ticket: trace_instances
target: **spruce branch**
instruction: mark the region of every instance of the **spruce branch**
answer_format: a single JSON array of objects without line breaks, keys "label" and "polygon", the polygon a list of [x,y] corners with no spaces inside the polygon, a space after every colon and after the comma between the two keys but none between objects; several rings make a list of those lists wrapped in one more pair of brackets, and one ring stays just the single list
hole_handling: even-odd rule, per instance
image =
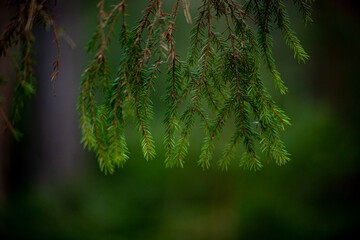
[{"label": "spruce branch", "polygon": [[[134,116],[137,127],[141,135],[141,144],[145,159],[152,159],[155,155],[155,145],[149,126],[153,116],[150,94],[154,82],[158,80],[161,74],[159,67],[163,64],[167,64],[167,87],[164,97],[167,107],[164,120],[165,165],[169,167],[178,166],[183,167],[188,150],[189,138],[195,123],[195,119],[199,116],[205,136],[198,164],[204,168],[209,168],[216,140],[229,118],[233,117],[235,122],[235,131],[217,164],[222,170],[228,168],[236,150],[242,149],[240,166],[256,170],[263,166],[257,153],[256,141],[260,144],[260,150],[266,154],[268,164],[270,159],[274,159],[277,164],[281,165],[289,161],[289,154],[286,150],[279,133],[289,124],[289,119],[274,102],[265,88],[260,75],[260,55],[264,58],[264,63],[281,93],[286,93],[286,88],[275,65],[275,61],[272,56],[272,40],[271,36],[273,28],[281,29],[285,41],[293,50],[298,60],[305,61],[308,57],[291,27],[285,7],[280,1],[268,0],[237,1],[231,0],[203,0],[190,34],[190,49],[185,61],[181,61],[176,51],[174,34],[179,7],[182,2],[186,20],[190,24],[190,1],[176,0],[169,14],[162,10],[162,0],[150,0],[133,31],[129,31],[125,22],[126,8],[123,0],[117,9],[123,11],[121,38],[122,58],[116,80],[107,87],[101,88],[106,98],[100,108],[93,98],[97,91],[98,73],[98,64],[106,66],[103,49],[111,42],[104,28],[111,29],[118,15],[114,9],[106,14],[103,9],[104,1],[100,1],[99,21],[97,29],[89,44],[89,54],[96,48],[96,44],[101,41],[100,54],[96,55],[94,66],[90,66],[90,73],[84,72],[93,80],[83,82],[85,92],[79,106],[85,145],[90,144],[100,158],[100,166],[104,165],[106,160],[112,162],[113,151],[117,155],[123,152],[122,164],[127,158],[127,150],[123,130],[128,117]],[[310,2],[299,0],[294,2],[299,5],[306,22],[310,22]],[[222,33],[215,32],[214,23],[223,19],[226,27]],[[101,148],[108,155],[102,160]],[[114,147],[113,141],[116,145],[121,141],[121,147]],[[98,113],[91,114],[99,109],[103,109]],[[106,141],[99,135],[107,136]],[[242,143],[243,148],[236,147]],[[184,104],[185,110],[180,109]],[[212,120],[211,115],[217,116]]]},{"label": "spruce branch", "polygon": [[[8,121],[11,125],[8,124],[4,127],[10,129],[11,134],[17,133],[16,124],[21,116],[21,112],[27,99],[35,95],[35,82],[33,66],[36,64],[33,58],[33,46],[35,39],[33,32],[34,25],[50,26],[54,35],[54,40],[57,50],[57,55],[55,60],[53,63],[53,71],[50,78],[54,85],[54,96],[56,81],[59,73],[60,59],[60,55],[61,51],[60,47],[59,30],[61,29],[56,23],[51,13],[49,5],[49,1],[23,0],[25,1],[9,1],[9,6],[15,6],[15,11],[10,23],[1,35],[0,42],[0,56],[4,56],[10,58],[17,72],[17,82]],[[20,52],[20,56],[16,60],[12,56],[12,52]],[[61,36],[66,36],[67,40],[71,41],[69,37],[62,31]],[[17,134],[16,139],[18,139],[21,134]]]},{"label": "spruce branch", "polygon": [[[155,143],[150,127],[154,114],[151,96],[155,85],[163,75],[160,70],[162,65],[166,65],[166,90],[163,98],[167,107],[163,121],[164,131],[165,167],[184,166],[190,142],[190,136],[195,125],[196,119],[200,120],[205,136],[198,163],[202,168],[209,168],[217,140],[229,119],[234,119],[234,132],[224,150],[221,158],[216,161],[219,168],[227,170],[236,152],[240,152],[239,165],[245,168],[257,170],[264,165],[257,152],[262,151],[266,156],[268,165],[272,161],[281,166],[291,159],[280,136],[285,127],[290,124],[290,120],[271,97],[264,85],[260,70],[261,66],[266,68],[280,93],[285,94],[287,90],[276,66],[272,51],[272,34],[274,29],[280,29],[285,42],[292,50],[298,61],[305,62],[309,57],[292,28],[286,8],[282,0],[202,0],[190,32],[190,45],[187,56],[179,56],[177,52],[175,36],[178,13],[182,6],[187,23],[192,24],[190,13],[190,0],[175,0],[169,13],[163,9],[163,0],[149,0],[140,18],[134,27],[128,26],[126,0],[121,0],[106,11],[106,0],[100,0],[97,5],[98,12],[95,30],[87,45],[87,50],[92,59],[82,75],[77,109],[80,115],[79,119],[83,146],[95,152],[101,170],[106,173],[113,173],[116,167],[121,167],[130,158],[124,132],[128,121],[133,119],[140,136],[140,143],[145,160],[149,160],[155,157]],[[5,30],[0,40],[0,55],[6,55],[12,46],[20,45],[21,58],[14,63],[18,73],[18,84],[16,88],[12,113],[8,119],[0,107],[0,115],[5,119],[6,127],[15,135],[17,131],[14,127],[15,119],[19,118],[25,97],[35,94],[33,71],[32,47],[34,40],[32,29],[36,18],[52,29],[57,50],[57,56],[53,64],[53,72],[51,78],[55,87],[59,71],[60,46],[59,37],[67,38],[53,19],[46,0],[39,3],[34,0],[27,0],[18,3],[14,19]],[[120,50],[117,54],[120,59],[116,73],[110,67],[108,56],[114,52],[109,50],[114,34],[118,34]],[[303,16],[305,24],[311,23],[311,0],[292,0]],[[224,27],[218,32],[215,27],[222,22]]]}]

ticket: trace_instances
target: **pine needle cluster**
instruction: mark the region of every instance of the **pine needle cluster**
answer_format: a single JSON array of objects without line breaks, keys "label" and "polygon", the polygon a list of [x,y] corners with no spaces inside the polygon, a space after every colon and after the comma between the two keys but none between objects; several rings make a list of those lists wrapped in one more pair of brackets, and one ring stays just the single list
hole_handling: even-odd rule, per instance
[{"label": "pine needle cluster", "polygon": [[[245,1],[225,0],[203,0],[191,31],[189,54],[182,61],[176,53],[174,35],[176,19],[181,5],[181,0],[175,0],[171,11],[167,13],[163,11],[162,0],[150,0],[136,26],[131,29],[126,23],[126,2],[122,0],[109,11],[104,11],[105,2],[101,0],[98,5],[99,11],[97,28],[88,45],[88,52],[94,56],[82,77],[78,108],[83,144],[96,153],[101,170],[107,173],[112,173],[115,167],[122,166],[129,157],[124,131],[126,123],[130,118],[134,119],[141,138],[141,146],[144,157],[148,160],[155,157],[155,145],[150,129],[150,123],[153,118],[152,103],[150,93],[160,74],[159,66],[163,64],[167,66],[167,87],[164,99],[168,107],[164,119],[164,145],[166,149],[165,161],[166,167],[183,166],[188,152],[189,138],[197,117],[201,122],[206,134],[198,163],[202,168],[208,168],[211,163],[215,142],[230,118],[234,119],[235,127],[233,135],[217,164],[221,169],[227,169],[239,145],[243,146],[240,156],[240,165],[249,169],[259,169],[262,165],[255,145],[259,144],[263,153],[278,165],[282,165],[291,160],[279,133],[289,124],[289,119],[276,104],[265,88],[260,72],[260,65],[265,66],[282,94],[288,92],[272,58],[272,31],[277,29],[281,31],[285,42],[294,52],[295,58],[305,63],[308,56],[290,25],[290,20],[282,0],[249,0]],[[107,51],[114,30],[120,33],[121,59],[115,78],[111,78]],[[305,23],[311,23],[310,5],[312,1],[302,0],[294,0],[303,14]],[[191,23],[190,0],[183,0],[182,4],[187,22]],[[225,28],[218,31],[214,28],[219,21],[225,22]],[[121,22],[120,30],[114,27],[117,21]],[[102,100],[97,97],[100,93]]]}]

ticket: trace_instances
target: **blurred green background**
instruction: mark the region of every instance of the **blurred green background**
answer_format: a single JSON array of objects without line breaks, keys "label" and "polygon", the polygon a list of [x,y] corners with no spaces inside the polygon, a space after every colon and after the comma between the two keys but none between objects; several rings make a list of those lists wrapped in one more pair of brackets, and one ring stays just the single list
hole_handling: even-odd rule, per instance
[{"label": "blurred green background", "polygon": [[[356,239],[360,237],[358,221],[360,212],[359,195],[360,158],[359,141],[359,91],[360,69],[359,65],[360,7],[359,1],[317,0],[313,8],[314,24],[305,28],[302,24],[301,15],[294,6],[289,9],[293,27],[311,58],[306,64],[298,64],[291,51],[281,39],[280,33],[274,31],[274,53],[278,68],[289,89],[289,93],[282,97],[273,88],[273,84],[267,73],[263,74],[267,85],[278,103],[292,120],[292,126],[285,131],[283,138],[292,156],[292,161],[281,168],[272,163],[255,172],[240,169],[236,158],[227,172],[218,170],[215,164],[208,170],[204,171],[196,165],[202,141],[201,134],[193,133],[185,168],[164,168],[162,138],[163,134],[162,115],[165,106],[161,99],[164,80],[160,80],[153,95],[155,116],[152,128],[157,144],[157,159],[147,162],[142,158],[138,135],[132,123],[128,125],[127,134],[131,155],[128,163],[111,176],[105,176],[99,170],[93,154],[81,149],[76,105],[80,76],[89,59],[84,48],[96,22],[96,1],[58,1],[54,11],[58,21],[68,32],[77,44],[77,48],[70,50],[63,41],[60,74],[57,85],[57,96],[53,98],[50,77],[55,51],[51,34],[40,29],[36,30],[37,96],[29,101],[21,123],[24,136],[21,142],[15,142],[6,134],[2,136],[0,144],[1,181],[0,188],[0,239],[222,239]],[[181,11],[177,25],[176,39],[181,57],[186,53],[190,28]],[[129,1],[130,25],[139,17],[147,1]],[[191,0],[191,13],[194,18],[200,0]],[[119,60],[115,47],[110,51],[114,68]],[[223,138],[228,140],[232,129],[225,129]],[[11,88],[2,88],[10,97]],[[2,3],[1,13],[7,11]],[[223,148],[218,147],[215,158]],[[172,1],[164,1],[168,8]]]}]

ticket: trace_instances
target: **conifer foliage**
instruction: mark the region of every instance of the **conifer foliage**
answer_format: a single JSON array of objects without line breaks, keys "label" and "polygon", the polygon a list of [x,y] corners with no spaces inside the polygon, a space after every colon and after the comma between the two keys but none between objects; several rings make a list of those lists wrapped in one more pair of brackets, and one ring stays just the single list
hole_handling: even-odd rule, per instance
[{"label": "conifer foliage", "polygon": [[[154,141],[150,129],[150,122],[153,118],[152,103],[150,97],[154,82],[159,78],[161,64],[166,64],[168,85],[164,98],[168,106],[164,119],[164,145],[166,149],[165,162],[167,167],[183,166],[189,143],[189,138],[196,118],[200,119],[206,134],[198,163],[203,169],[210,166],[216,139],[229,119],[234,118],[236,128],[230,142],[225,148],[222,158],[216,161],[220,168],[227,169],[239,145],[244,147],[240,155],[240,166],[257,170],[262,164],[256,151],[256,144],[259,143],[262,151],[279,165],[285,164],[289,159],[289,154],[279,136],[279,132],[289,125],[289,119],[275,103],[265,88],[259,72],[261,63],[266,66],[280,92],[284,94],[287,90],[277,70],[272,54],[271,30],[280,29],[287,44],[294,52],[296,58],[304,63],[308,56],[291,28],[285,5],[281,0],[250,0],[246,1],[224,0],[203,0],[191,32],[190,47],[188,55],[182,61],[176,53],[174,35],[176,19],[182,5],[187,22],[191,23],[190,0],[176,0],[170,12],[163,12],[162,0],[150,0],[136,26],[131,29],[126,23],[126,2],[122,0],[108,12],[104,11],[105,1],[98,2],[99,11],[97,28],[88,45],[89,54],[95,52],[93,60],[83,74],[78,107],[84,145],[96,153],[101,169],[106,173],[112,173],[115,167],[123,165],[129,157],[123,128],[131,117],[135,122],[140,135],[143,154],[147,160],[155,157]],[[107,48],[111,41],[112,30],[120,34],[121,52],[116,53],[121,59],[115,79],[110,78],[110,71],[107,59]],[[311,22],[310,11],[311,1],[295,0],[303,14],[305,22]],[[225,29],[215,30],[218,21],[224,21],[226,25]],[[115,21],[122,21],[121,29],[114,28]],[[98,93],[103,93],[104,99],[98,102]]]},{"label": "conifer foliage", "polygon": [[[21,112],[25,104],[26,100],[34,95],[36,91],[33,67],[35,63],[33,56],[33,44],[35,40],[33,32],[34,25],[52,30],[54,37],[54,41],[57,51],[57,56],[53,63],[53,72],[51,76],[51,80],[54,85],[54,96],[55,94],[55,87],[59,72],[60,52],[60,43],[59,38],[63,37],[72,48],[74,44],[61,27],[55,22],[50,10],[49,1],[45,0],[41,1],[33,0],[23,0],[19,1],[8,1],[9,9],[14,8],[14,14],[11,21],[2,34],[0,40],[0,56],[6,56],[11,60],[17,71],[17,82],[15,89],[11,112],[9,118],[5,113],[0,104],[0,116],[6,121],[6,127],[0,130],[2,132],[8,128],[17,140],[21,137],[21,133],[14,127],[21,116]],[[0,84],[6,82],[0,80]]]},{"label": "conifer foliage", "polygon": [[[162,0],[149,0],[136,26],[128,26],[126,0],[120,0],[108,10],[105,1],[101,0],[97,6],[99,10],[97,27],[87,46],[87,51],[93,57],[82,76],[77,109],[80,115],[80,123],[83,145],[96,153],[101,170],[106,173],[112,173],[116,167],[122,166],[128,160],[129,156],[124,130],[128,121],[133,118],[139,133],[142,151],[145,159],[149,160],[155,158],[155,145],[150,126],[153,116],[151,93],[161,74],[160,69],[166,69],[166,77],[167,87],[163,97],[167,107],[163,122],[164,128],[165,166],[170,167],[183,166],[188,152],[189,138],[197,118],[201,123],[205,136],[198,163],[201,167],[208,168],[212,163],[223,169],[228,169],[231,160],[236,156],[244,168],[258,170],[262,165],[258,152],[262,151],[269,161],[282,165],[289,161],[289,156],[279,134],[289,124],[289,119],[276,104],[265,88],[260,71],[260,65],[266,68],[279,91],[284,94],[288,91],[278,71],[272,53],[272,31],[277,29],[281,31],[285,43],[293,50],[295,58],[299,61],[305,62],[309,57],[291,27],[286,8],[282,0],[203,0],[194,19],[190,16],[190,0],[174,0],[171,10],[165,12]],[[19,2],[14,22],[10,24],[1,37],[0,54],[5,55],[10,46],[18,43],[21,47],[21,56],[18,69],[19,83],[16,90],[13,108],[15,118],[24,100],[24,96],[34,94],[31,64],[31,46],[33,39],[31,28],[36,15],[44,24],[52,27],[59,55],[58,27],[54,22],[47,7],[47,1],[24,0]],[[174,35],[177,18],[182,8],[187,22],[192,25],[189,50],[187,56],[181,57],[177,54]],[[234,122],[235,127],[233,135],[223,151],[222,157],[213,162],[212,157],[215,146],[215,142],[228,122]],[[312,0],[294,0],[300,11],[306,24],[312,22],[310,8]],[[121,58],[115,74],[108,61],[109,54],[115,54]],[[119,39],[120,51],[115,53],[107,50],[113,41],[114,35]],[[59,57],[54,61],[54,72],[52,78],[55,84],[59,69]],[[224,28],[216,29],[219,22],[224,24]],[[10,121],[7,121],[10,129],[13,129]]]}]

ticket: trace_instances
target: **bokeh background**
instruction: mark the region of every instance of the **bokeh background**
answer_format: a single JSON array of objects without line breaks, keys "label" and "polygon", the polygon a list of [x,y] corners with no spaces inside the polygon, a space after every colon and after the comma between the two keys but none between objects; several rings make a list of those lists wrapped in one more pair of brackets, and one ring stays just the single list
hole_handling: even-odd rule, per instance
[{"label": "bokeh background", "polygon": [[[138,134],[132,124],[128,125],[127,134],[131,156],[124,168],[117,170],[115,174],[106,177],[100,172],[93,154],[82,149],[76,111],[76,104],[81,74],[89,59],[84,48],[96,22],[96,1],[67,1],[57,1],[54,13],[59,24],[65,28],[77,45],[76,49],[71,49],[62,41],[61,63],[55,98],[52,93],[51,70],[56,51],[51,33],[36,28],[36,59],[37,95],[27,102],[20,125],[24,138],[16,143],[8,133],[0,135],[0,239],[205,239],[357,239],[360,235],[359,225],[360,207],[359,201],[360,151],[359,147],[360,31],[360,5],[358,0],[317,0],[313,7],[314,24],[305,28],[296,7],[289,8],[293,27],[311,58],[306,64],[298,64],[291,50],[284,44],[279,33],[274,31],[274,53],[279,70],[289,89],[289,94],[282,96],[276,92],[266,72],[264,78],[279,105],[285,110],[292,120],[292,124],[282,136],[292,156],[291,162],[281,168],[271,163],[258,172],[247,171],[239,168],[235,158],[228,172],[218,170],[214,165],[208,170],[204,171],[196,165],[202,140],[201,134],[193,133],[185,168],[164,168],[162,138],[163,134],[162,115],[165,106],[161,99],[164,80],[159,80],[153,99],[156,118],[152,127],[154,136],[157,141],[157,158],[146,163],[140,151]],[[187,47],[190,28],[180,11],[176,33],[178,50],[184,56]],[[138,18],[146,5],[146,0],[129,1],[130,22]],[[1,0],[0,17],[1,32],[9,20],[11,12]],[[8,86],[0,88],[4,99],[3,104],[7,110],[13,93],[11,80]],[[14,78],[14,71],[5,59],[0,59],[0,72],[10,79]],[[191,0],[191,14],[195,16],[200,0]],[[115,68],[118,58],[115,45],[111,51],[111,60]],[[224,137],[231,133],[231,129],[225,129]],[[165,1],[165,6],[170,6],[172,1]]]}]

